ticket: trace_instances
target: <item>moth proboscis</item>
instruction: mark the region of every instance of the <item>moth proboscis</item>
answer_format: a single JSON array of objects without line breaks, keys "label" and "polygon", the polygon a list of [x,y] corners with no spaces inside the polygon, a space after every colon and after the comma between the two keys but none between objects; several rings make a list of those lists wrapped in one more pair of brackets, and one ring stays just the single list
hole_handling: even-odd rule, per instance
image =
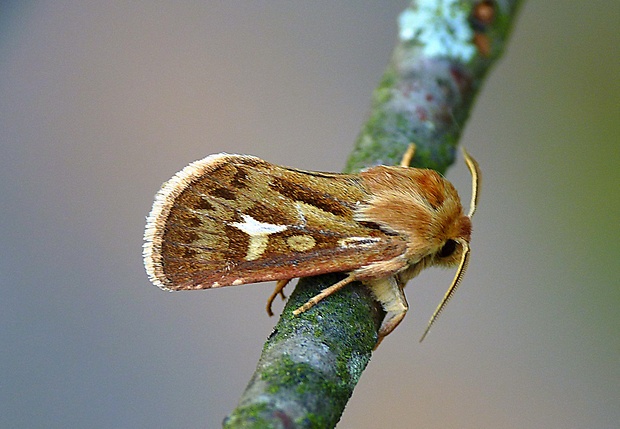
[{"label": "moth proboscis", "polygon": [[400,166],[375,166],[356,174],[327,173],[299,170],[275,165],[249,155],[214,154],[190,164],[165,183],[158,192],[147,220],[143,253],[146,270],[151,281],[160,288],[171,291],[204,289],[277,280],[276,289],[269,299],[267,309],[271,311],[271,302],[291,279],[335,272],[348,272],[345,279],[327,288],[293,312],[298,315],[351,282],[359,281],[368,286],[387,313],[379,332],[379,341],[395,329],[407,312],[408,305],[402,288],[426,266],[458,266],[453,282],[431,318],[421,341],[456,290],[466,269],[470,254],[471,218],[476,208],[481,173],[476,161],[463,150],[464,157],[472,176],[472,195],[469,213],[464,214],[458,193],[450,182],[433,170],[408,167],[413,151],[413,147]]}]

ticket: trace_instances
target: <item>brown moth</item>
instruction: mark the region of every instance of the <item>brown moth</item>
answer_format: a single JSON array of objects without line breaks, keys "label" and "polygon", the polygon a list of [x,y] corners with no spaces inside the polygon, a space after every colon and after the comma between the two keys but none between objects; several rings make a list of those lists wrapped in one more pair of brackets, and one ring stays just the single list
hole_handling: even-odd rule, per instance
[{"label": "brown moth", "polygon": [[472,174],[472,199],[469,214],[464,214],[458,194],[453,185],[435,171],[408,167],[414,147],[400,167],[376,166],[356,174],[327,173],[297,170],[272,164],[248,155],[215,154],[190,164],[165,183],[157,194],[146,225],[143,255],[147,273],[152,283],[166,290],[193,290],[277,280],[276,289],[269,299],[266,311],[271,314],[271,303],[291,279],[335,272],[348,272],[347,278],[323,290],[293,313],[300,314],[352,281],[360,281],[370,288],[387,313],[379,333],[379,341],[393,330],[404,317],[408,308],[403,289],[406,283],[427,266],[459,266],[453,282],[431,319],[422,339],[457,287],[466,269],[470,250],[471,219],[477,203],[480,172],[477,163],[464,151],[465,160]]}]

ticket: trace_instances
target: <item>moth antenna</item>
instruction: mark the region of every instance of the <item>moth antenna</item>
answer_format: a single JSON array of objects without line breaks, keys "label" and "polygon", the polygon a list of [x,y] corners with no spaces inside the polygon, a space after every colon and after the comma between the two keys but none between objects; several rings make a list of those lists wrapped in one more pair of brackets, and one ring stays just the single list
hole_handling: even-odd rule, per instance
[{"label": "moth antenna", "polygon": [[410,143],[407,149],[403,155],[400,165],[402,167],[410,167],[411,162],[415,154],[416,147],[415,143]]},{"label": "moth antenna", "polygon": [[468,244],[466,242],[462,242],[463,250],[463,256],[451,285],[430,319],[424,332],[420,340],[422,342],[433,324],[448,302],[452,297],[456,291],[463,277],[468,265],[470,249]]},{"label": "moth antenna", "polygon": [[463,146],[462,148],[462,152],[466,163],[469,169],[472,176],[472,192],[470,205],[470,209],[468,215],[470,219],[476,210],[477,204],[479,197],[480,186],[481,178],[481,171],[477,162],[473,157],[472,158]]}]

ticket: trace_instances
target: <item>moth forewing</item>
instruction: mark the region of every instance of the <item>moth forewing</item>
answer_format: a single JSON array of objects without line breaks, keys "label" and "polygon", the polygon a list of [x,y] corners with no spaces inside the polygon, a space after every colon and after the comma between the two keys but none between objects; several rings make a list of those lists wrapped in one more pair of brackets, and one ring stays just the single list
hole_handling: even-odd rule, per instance
[{"label": "moth forewing", "polygon": [[406,241],[401,237],[387,234],[376,225],[353,221],[354,209],[369,196],[359,177],[354,175],[308,172],[280,167],[250,156],[219,154],[192,163],[163,185],[157,196],[147,223],[144,251],[145,266],[153,283],[168,290],[200,289],[316,275],[330,272],[347,271],[405,253]]}]

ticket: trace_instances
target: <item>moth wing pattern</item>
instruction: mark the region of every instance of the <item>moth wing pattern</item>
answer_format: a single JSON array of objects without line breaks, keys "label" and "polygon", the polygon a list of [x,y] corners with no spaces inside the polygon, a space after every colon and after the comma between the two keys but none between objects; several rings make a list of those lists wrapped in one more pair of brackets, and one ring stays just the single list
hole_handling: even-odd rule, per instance
[{"label": "moth wing pattern", "polygon": [[370,197],[358,175],[312,172],[281,167],[251,156],[243,155],[215,154],[190,164],[161,187],[147,221],[144,250],[145,265],[152,282],[163,289],[172,290],[200,289],[309,276],[332,272],[350,271],[369,264],[393,258],[404,253],[407,245],[402,236],[386,233],[375,224],[355,221],[353,217],[355,209]]}]

